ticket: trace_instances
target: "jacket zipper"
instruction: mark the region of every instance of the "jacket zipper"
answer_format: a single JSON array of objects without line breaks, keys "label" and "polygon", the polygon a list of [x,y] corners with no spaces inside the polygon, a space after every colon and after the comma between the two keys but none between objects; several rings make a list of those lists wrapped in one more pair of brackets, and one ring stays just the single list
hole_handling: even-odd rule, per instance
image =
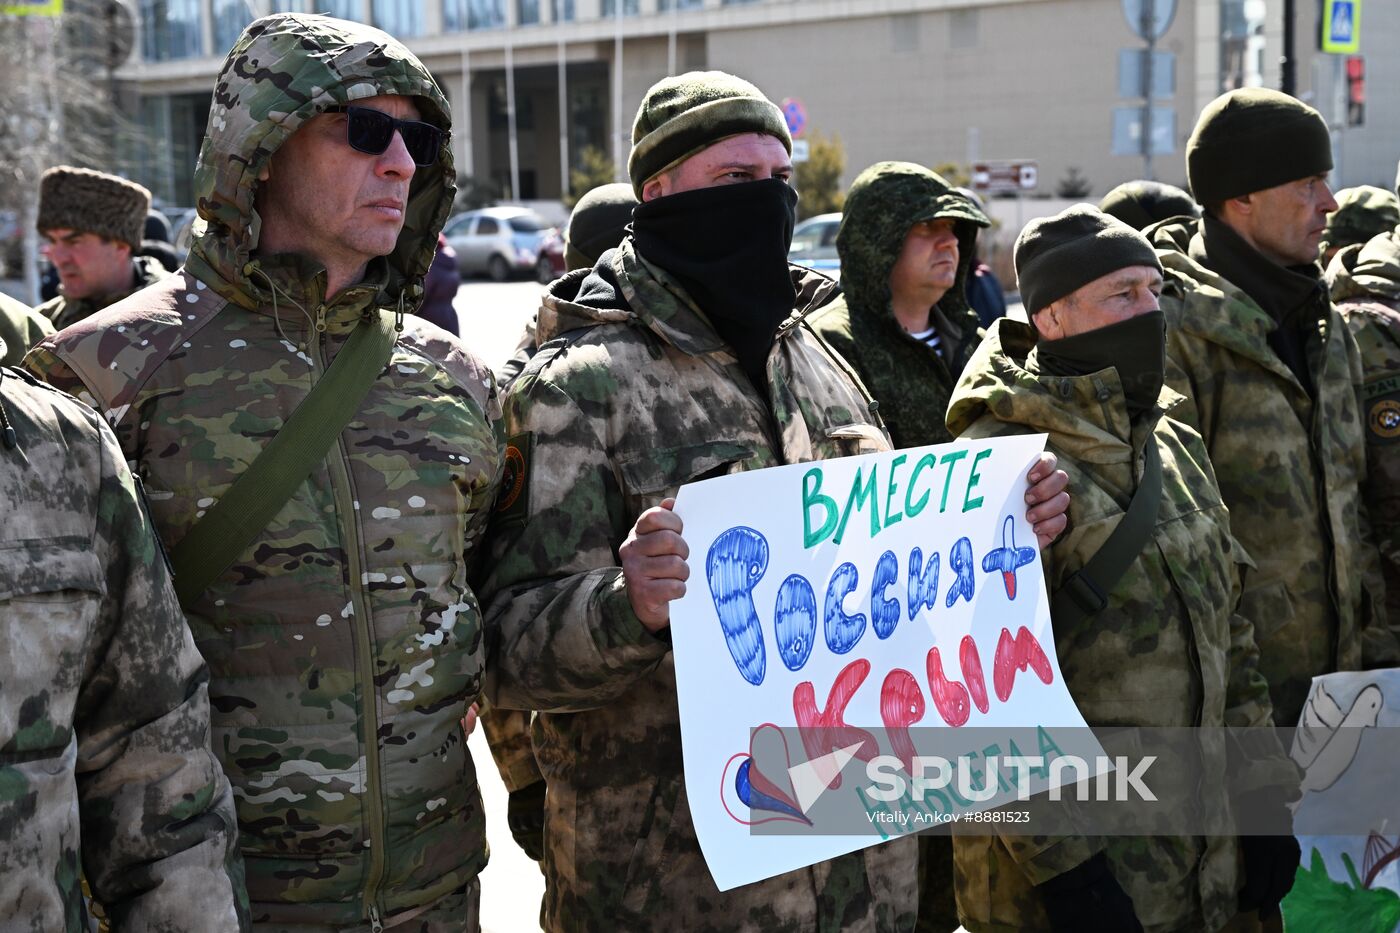
[{"label": "jacket zipper", "polygon": [[[1333,530],[1322,447],[1323,430],[1322,419],[1324,380],[1331,326],[1331,313],[1324,315],[1319,356],[1320,363],[1316,380],[1316,397],[1312,399],[1312,422],[1309,440],[1314,449],[1310,454],[1310,462],[1317,465],[1315,487],[1323,534],[1327,586],[1335,621],[1335,633],[1331,640],[1331,666],[1336,667],[1340,657],[1343,606],[1336,573],[1336,545]],[[1364,590],[1365,580],[1361,579],[1358,586]]]},{"label": "jacket zipper", "polygon": [[[338,515],[344,516],[342,526],[348,570],[358,679],[362,685],[361,702],[362,740],[365,748],[366,772],[364,805],[369,825],[370,866],[361,896],[375,933],[383,929],[376,900],[384,869],[386,831],[380,777],[379,749],[377,744],[378,720],[378,695],[374,677],[373,657],[374,653],[368,606],[362,586],[363,577],[358,514],[351,489],[348,467],[349,458],[342,437],[337,437],[334,455],[326,458]],[[326,370],[324,355],[327,307],[323,304],[317,307],[315,322],[318,337],[311,342],[319,380]]]}]

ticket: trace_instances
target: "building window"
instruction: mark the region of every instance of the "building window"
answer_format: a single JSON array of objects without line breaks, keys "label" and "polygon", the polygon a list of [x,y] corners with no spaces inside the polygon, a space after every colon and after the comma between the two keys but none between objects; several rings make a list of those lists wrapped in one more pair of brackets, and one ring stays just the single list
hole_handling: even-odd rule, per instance
[{"label": "building window", "polygon": [[505,27],[505,15],[504,0],[444,0],[443,16],[444,20],[444,28],[448,31],[458,31],[497,28]]},{"label": "building window", "polygon": [[213,6],[214,20],[214,41],[216,54],[223,55],[232,47],[243,30],[253,19],[249,6],[244,0],[214,0]]},{"label": "building window", "polygon": [[[640,0],[623,0],[622,11],[622,15],[627,16],[634,16],[639,14],[640,10]],[[616,16],[616,0],[602,0],[601,7],[601,15],[604,19]]]},{"label": "building window", "polygon": [[540,7],[539,0],[517,0],[517,24],[522,26],[538,24],[540,20]]},{"label": "building window", "polygon": [[202,5],[200,0],[142,0],[140,8],[142,20],[142,55],[146,61],[162,61],[201,57],[203,53],[202,44]]},{"label": "building window", "polygon": [[552,18],[554,22],[565,22],[574,21],[576,15],[575,6],[575,0],[551,0],[551,8]]},{"label": "building window", "polygon": [[271,12],[306,13],[314,13],[323,14],[347,20],[358,21],[362,19],[362,7],[359,0],[273,0]]},{"label": "building window", "polygon": [[400,39],[420,36],[424,29],[422,0],[372,0],[372,13],[373,25]]},{"label": "building window", "polygon": [[670,11],[673,7],[678,10],[699,9],[703,6],[703,0],[658,0],[658,10],[662,12]]}]

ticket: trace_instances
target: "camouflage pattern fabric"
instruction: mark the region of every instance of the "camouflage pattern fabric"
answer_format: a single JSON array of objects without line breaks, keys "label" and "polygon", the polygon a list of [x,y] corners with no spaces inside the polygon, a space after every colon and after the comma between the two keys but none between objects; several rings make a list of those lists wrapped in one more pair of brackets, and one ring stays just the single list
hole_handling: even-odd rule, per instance
[{"label": "camouflage pattern fabric", "polygon": [[1387,233],[1400,223],[1400,201],[1394,192],[1368,185],[1339,190],[1335,196],[1337,210],[1328,215],[1326,226],[1320,242],[1320,251],[1365,243],[1377,235]]},{"label": "camouflage pattern fabric", "polygon": [[[1093,557],[1119,524],[1142,476],[1144,445],[1156,443],[1163,465],[1163,495],[1152,538],[1108,596],[1108,607],[1071,626],[1055,625],[1056,650],[1067,687],[1089,726],[1238,726],[1270,724],[1272,710],[1250,621],[1237,612],[1244,555],[1231,535],[1230,521],[1200,435],[1166,414],[1181,406],[1181,395],[1164,388],[1155,412],[1130,422],[1122,385],[1115,370],[1075,378],[1039,376],[1032,327],[1005,318],[997,322],[969,364],[953,395],[947,425],[959,437],[987,437],[1042,432],[1070,478],[1069,528],[1046,552],[1047,587],[1053,592]],[[955,836],[959,916],[970,931],[1049,929],[1034,886],[1074,866],[1102,846],[1114,875],[1131,898],[1146,931],[1219,930],[1235,913],[1239,882],[1234,838],[1164,837],[1059,838],[1003,836]],[[1203,748],[1199,760],[1162,762],[1166,781],[1224,781],[1224,743]],[[1228,813],[1220,813],[1222,827],[1230,826]]]},{"label": "camouflage pattern fabric", "polygon": [[131,260],[133,271],[131,287],[113,295],[93,296],[82,299],[69,299],[60,295],[38,306],[35,310],[51,322],[54,331],[62,330],[89,317],[93,314],[170,275],[155,257],[133,256]]},{"label": "camouflage pattern fabric", "polygon": [[512,793],[543,780],[543,776],[535,759],[531,737],[531,711],[499,709],[482,700],[479,705],[479,721],[484,731],[494,760],[507,791]]},{"label": "camouflage pattern fabric", "polygon": [[[886,437],[862,390],[798,312],[782,324],[767,363],[769,403],[753,389],[738,363],[676,281],[640,257],[629,240],[602,257],[575,303],[558,292],[569,280],[554,282],[538,314],[539,351],[512,386],[504,403],[511,469],[492,525],[490,575],[483,587],[488,625],[499,635],[487,664],[487,695],[499,708],[538,709],[535,752],[548,784],[544,863],[548,930],[824,931],[910,930],[914,923],[916,846],[908,838],[720,894],[699,851],[684,788],[674,668],[667,639],[647,632],[631,609],[616,552],[639,515],[692,479],[889,448]],[[832,281],[793,266],[801,313],[831,298]]]},{"label": "camouflage pattern fabric", "polygon": [[[837,238],[843,295],[813,316],[813,326],[856,370],[877,401],[896,447],[904,448],[950,441],[944,421],[951,389],[981,337],[978,319],[966,296],[966,285],[973,262],[978,229],[991,223],[981,211],[940,176],[920,166],[905,162],[880,162],[859,174],[848,193]],[[930,321],[942,339],[941,353],[906,333],[893,314],[889,279],[909,230],[918,223],[938,219],[953,219],[960,247],[956,283],[931,310]]]},{"label": "camouflage pattern fabric", "polygon": [[1333,307],[1325,302],[1306,349],[1317,398],[1312,398],[1267,342],[1276,321],[1244,292],[1171,245],[1186,239],[1194,255],[1200,248],[1199,222],[1152,228],[1167,277],[1161,303],[1168,325],[1167,385],[1189,398],[1172,416],[1201,432],[1237,537],[1256,567],[1245,575],[1241,613],[1255,623],[1261,670],[1269,683],[1277,723],[1295,725],[1314,675],[1400,663],[1396,636],[1385,622],[1379,562],[1359,490],[1367,471],[1358,398],[1363,376],[1357,344]]},{"label": "camouflage pattern fabric", "polygon": [[[409,315],[383,371],[322,463],[245,553],[187,610],[195,638],[211,667],[214,749],[234,785],[254,921],[348,925],[383,919],[430,904],[474,879],[486,860],[484,816],[460,721],[480,684],[484,629],[470,581],[500,475],[499,408],[490,371],[445,332]],[[156,527],[172,547],[232,483],[306,396],[364,316],[391,313],[416,300],[453,194],[450,152],[414,179],[402,234],[389,258],[372,262],[364,280],[327,300],[325,271],[304,256],[256,254],[252,238],[254,180],[275,148],[304,120],[330,105],[384,93],[414,94],[426,118],[446,120],[447,105],[428,73],[401,45],[379,30],[318,16],[278,15],[255,21],[234,46],[219,81],[196,180],[204,229],[183,271],[47,341],[31,352],[26,365],[104,411],[150,493]]]},{"label": "camouflage pattern fabric", "polygon": [[1400,396],[1400,232],[1390,231],[1336,256],[1327,273],[1337,310],[1358,344],[1364,380],[1361,405],[1365,428],[1367,472],[1362,491],[1380,553],[1385,582],[1387,618],[1400,621]]},{"label": "camouflage pattern fabric", "polygon": [[0,402],[19,442],[13,450],[0,446],[0,705],[0,930],[87,931],[82,876],[119,930],[239,932],[248,922],[230,787],[209,748],[209,675],[181,615],[161,553],[113,433],[91,409],[13,369],[0,372]]},{"label": "camouflage pattern fabric", "polygon": [[0,366],[18,366],[28,349],[55,330],[46,318],[5,294],[0,293],[0,339],[6,347],[0,351]]}]

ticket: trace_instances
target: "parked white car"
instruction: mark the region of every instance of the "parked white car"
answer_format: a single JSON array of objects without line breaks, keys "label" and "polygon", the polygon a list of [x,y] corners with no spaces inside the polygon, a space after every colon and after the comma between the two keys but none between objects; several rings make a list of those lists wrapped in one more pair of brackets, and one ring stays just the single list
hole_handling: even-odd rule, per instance
[{"label": "parked white car", "polygon": [[496,281],[503,281],[518,273],[537,274],[542,247],[553,228],[531,209],[517,207],[490,207],[466,212],[452,217],[444,227],[443,234],[456,253],[459,270],[463,277],[485,273]]}]

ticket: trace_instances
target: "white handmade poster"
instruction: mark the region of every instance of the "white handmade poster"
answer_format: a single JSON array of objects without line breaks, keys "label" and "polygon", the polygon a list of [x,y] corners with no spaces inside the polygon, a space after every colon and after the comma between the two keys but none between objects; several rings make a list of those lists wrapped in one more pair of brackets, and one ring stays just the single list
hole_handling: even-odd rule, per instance
[{"label": "white handmade poster", "polygon": [[[795,869],[970,813],[987,815],[991,808],[1088,775],[1055,767],[1057,758],[1095,762],[1102,751],[1070,697],[1060,674],[1037,542],[1025,518],[1026,475],[1044,445],[1044,434],[950,444],[786,466],[708,480],[681,488],[676,506],[690,548],[688,593],[670,608],[688,802],[707,863],[721,891]],[[1034,832],[1033,827],[1006,825],[1008,831]],[[988,730],[1001,730],[995,743],[985,741]]]}]

